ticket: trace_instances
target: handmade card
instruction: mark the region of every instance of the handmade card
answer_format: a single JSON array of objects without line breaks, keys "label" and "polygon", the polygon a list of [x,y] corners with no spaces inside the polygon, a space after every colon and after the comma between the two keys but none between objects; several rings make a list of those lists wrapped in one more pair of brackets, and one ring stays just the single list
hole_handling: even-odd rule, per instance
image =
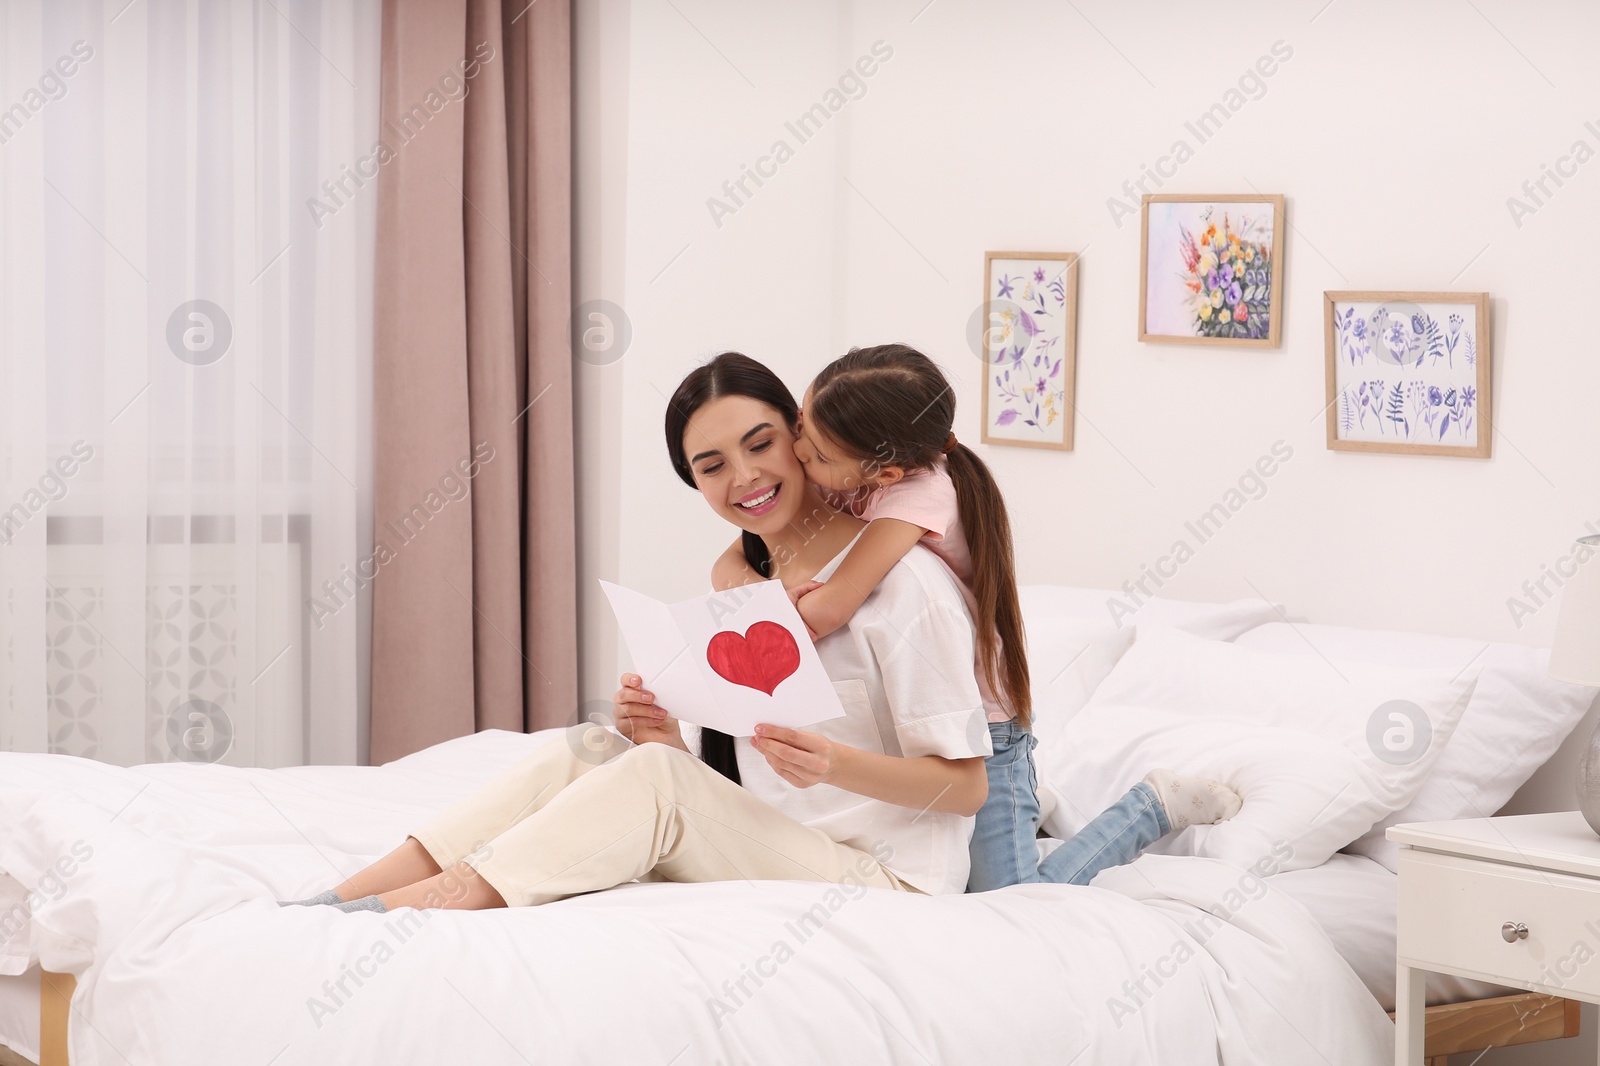
[{"label": "handmade card", "polygon": [[638,592],[601,580],[643,684],[675,718],[736,736],[751,736],[757,723],[799,728],[842,716],[845,712],[800,617],[778,580],[762,582],[667,605]]}]

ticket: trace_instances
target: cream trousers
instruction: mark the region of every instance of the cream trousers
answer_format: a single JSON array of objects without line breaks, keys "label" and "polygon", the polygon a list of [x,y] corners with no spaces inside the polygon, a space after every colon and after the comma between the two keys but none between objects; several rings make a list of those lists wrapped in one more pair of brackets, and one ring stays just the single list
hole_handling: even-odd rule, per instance
[{"label": "cream trousers", "polygon": [[662,743],[633,744],[596,724],[576,725],[412,834],[443,871],[465,860],[512,906],[536,905],[641,879],[692,882],[739,880],[795,880],[856,884],[916,892],[866,852],[834,841],[821,831],[796,822],[686,752]]}]

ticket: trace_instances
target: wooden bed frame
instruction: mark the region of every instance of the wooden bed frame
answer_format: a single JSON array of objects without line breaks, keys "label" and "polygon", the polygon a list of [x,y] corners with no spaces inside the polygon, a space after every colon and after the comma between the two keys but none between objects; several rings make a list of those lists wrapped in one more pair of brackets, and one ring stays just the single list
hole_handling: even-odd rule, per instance
[{"label": "wooden bed frame", "polygon": [[1425,1066],[1448,1066],[1448,1056],[1464,1052],[1480,1052],[1490,1048],[1538,1042],[1576,1036],[1580,1031],[1580,1002],[1538,993],[1521,993],[1479,1000],[1433,1006],[1426,1009],[1424,1052]]},{"label": "wooden bed frame", "polygon": [[[1580,1002],[1533,992],[1430,1007],[1426,1011],[1425,1059],[1427,1066],[1448,1066],[1448,1055],[1577,1036],[1580,1030]],[[41,971],[40,1060],[37,1064],[0,1045],[0,1066],[68,1066],[67,1027],[76,981],[73,975]]]}]

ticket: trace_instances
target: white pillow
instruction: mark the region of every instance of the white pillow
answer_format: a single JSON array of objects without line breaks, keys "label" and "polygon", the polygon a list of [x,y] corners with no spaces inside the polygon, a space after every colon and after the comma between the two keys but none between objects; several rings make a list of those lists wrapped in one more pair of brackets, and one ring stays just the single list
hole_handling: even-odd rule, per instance
[{"label": "white pillow", "polygon": [[1247,599],[1226,603],[1191,602],[1130,594],[1124,591],[1053,585],[1026,585],[1018,588],[1025,623],[1044,617],[1072,617],[1105,623],[1119,630],[1138,623],[1168,626],[1214,640],[1231,640],[1250,630],[1282,618],[1280,607],[1261,599]]},{"label": "white pillow", "polygon": [[[1246,867],[1269,855],[1291,854],[1281,869],[1304,869],[1319,864],[1414,796],[1459,720],[1477,680],[1474,671],[1434,672],[1354,664],[1340,671],[1316,657],[1269,654],[1160,627],[1139,626],[1137,639],[1083,709],[1037,750],[1041,788],[1056,800],[1044,826],[1052,836],[1070,836],[1156,766],[1226,780],[1245,799],[1241,813],[1223,824],[1191,828],[1165,844],[1164,851],[1220,858]],[[1403,706],[1414,744],[1397,752],[1392,741],[1407,734],[1389,716]]]},{"label": "white pillow", "polygon": [[[1133,642],[1136,631],[1132,626],[1118,629],[1105,621],[1085,617],[1040,615],[1024,615],[1032,700],[1031,730],[1040,744],[1059,742],[1066,723],[1082,709]],[[1059,796],[1041,786],[1038,797],[1043,818],[1052,816]]]},{"label": "white pillow", "polygon": [[1325,656],[1336,664],[1373,663],[1458,670],[1470,664],[1481,668],[1481,675],[1460,724],[1416,797],[1407,806],[1385,818],[1345,850],[1367,856],[1397,872],[1399,847],[1385,838],[1386,827],[1399,823],[1492,817],[1553,753],[1586,713],[1595,698],[1595,688],[1555,680],[1548,676],[1549,650],[1511,644],[1333,626],[1268,624],[1241,636],[1237,644],[1259,650]]},{"label": "white pillow", "polygon": [[1064,723],[1080,711],[1134,641],[1134,627],[1116,628],[1108,622],[1077,617],[1024,615],[1035,733],[1041,739],[1059,733]]}]

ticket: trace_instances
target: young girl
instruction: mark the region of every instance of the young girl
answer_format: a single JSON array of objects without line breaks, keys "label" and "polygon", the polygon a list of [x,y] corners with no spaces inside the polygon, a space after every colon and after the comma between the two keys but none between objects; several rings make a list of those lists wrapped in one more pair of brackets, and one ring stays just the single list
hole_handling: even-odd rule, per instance
[{"label": "young girl", "polygon": [[[1166,833],[1231,817],[1240,807],[1239,797],[1223,783],[1157,769],[1040,864],[1036,844],[1040,820],[1031,724],[1031,694],[1008,516],[1002,495],[984,462],[953,436],[955,398],[948,382],[930,358],[902,343],[853,349],[824,369],[806,391],[795,450],[809,481],[820,487],[829,503],[870,523],[830,580],[797,587],[797,610],[818,640],[853,617],[885,575],[919,542],[937,554],[957,579],[975,626],[975,670],[994,753],[985,761],[989,788],[972,835],[969,892],[1028,882],[1087,884],[1101,869],[1125,863]],[[764,578],[750,570],[737,543],[716,564],[712,578],[719,589]]]}]

